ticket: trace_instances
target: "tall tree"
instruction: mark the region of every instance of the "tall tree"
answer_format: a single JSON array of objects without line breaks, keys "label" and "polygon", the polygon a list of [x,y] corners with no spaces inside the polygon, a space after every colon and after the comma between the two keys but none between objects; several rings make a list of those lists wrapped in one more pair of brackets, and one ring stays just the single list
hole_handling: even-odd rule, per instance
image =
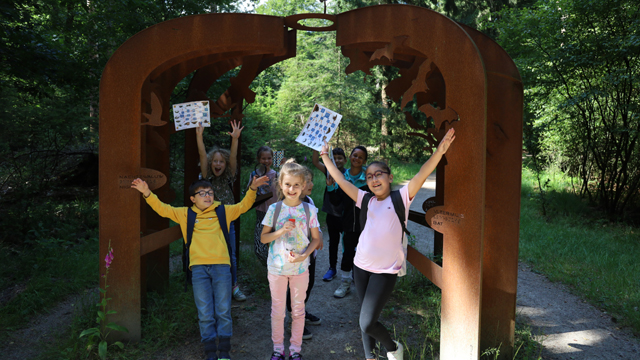
[{"label": "tall tree", "polygon": [[582,193],[598,203],[611,215],[621,214],[627,206],[635,200],[640,186],[640,150],[638,143],[640,132],[640,4],[631,0],[610,1],[604,0],[581,1],[577,0],[539,0],[533,8],[504,11],[490,26],[499,33],[498,40],[515,59],[526,85],[525,97],[528,111],[535,115],[535,126],[544,130],[530,133],[544,136],[539,142],[550,160],[573,176],[582,178]]}]

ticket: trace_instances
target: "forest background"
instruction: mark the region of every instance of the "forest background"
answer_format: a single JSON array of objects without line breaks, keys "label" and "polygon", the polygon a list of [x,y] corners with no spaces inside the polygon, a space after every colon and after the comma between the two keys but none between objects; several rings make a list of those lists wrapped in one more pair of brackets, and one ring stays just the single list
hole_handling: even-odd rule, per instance
[{"label": "forest background", "polygon": [[[325,5],[320,1],[140,0],[103,1],[25,0],[18,2],[0,2],[0,204],[0,252],[7,265],[0,270],[0,305],[6,308],[15,303],[32,304],[18,310],[3,310],[2,331],[18,326],[69,293],[95,285],[98,217],[97,185],[98,177],[99,84],[101,73],[111,54],[127,39],[147,27],[176,17],[213,12],[246,12],[282,16],[308,12],[322,13]],[[535,184],[529,193],[546,219],[568,211],[561,198],[553,197],[553,191],[572,195],[598,221],[640,224],[640,150],[638,142],[640,134],[640,5],[634,0],[546,0],[344,1],[327,1],[327,14],[339,13],[363,6],[398,3],[430,8],[486,33],[501,45],[514,60],[523,79],[525,94],[524,131],[524,162]],[[298,32],[297,56],[266,69],[250,86],[257,94],[255,103],[245,105],[241,163],[244,169],[253,168],[256,147],[266,144],[310,165],[311,151],[292,142],[316,102],[344,115],[333,145],[349,150],[356,145],[366,145],[375,158],[385,158],[393,164],[418,163],[427,157],[421,138],[409,136],[404,111],[408,111],[420,122],[430,122],[411,102],[404,110],[386,96],[384,86],[399,75],[397,69],[388,65],[374,68],[370,77],[359,71],[346,76],[348,61],[335,45],[335,32]],[[183,132],[172,135],[171,185],[179,189],[183,171]],[[219,122],[206,132],[205,144],[229,147],[228,124]],[[217,99],[240,69],[234,69],[221,78],[208,92],[210,99]],[[51,297],[21,295],[38,279],[35,273],[47,273],[42,282]],[[63,254],[77,257],[71,261],[87,268],[80,270],[48,265]],[[184,102],[190,75],[175,88],[171,103]],[[561,189],[551,187],[556,176],[566,179]],[[69,280],[69,274],[84,271],[90,275]]]}]

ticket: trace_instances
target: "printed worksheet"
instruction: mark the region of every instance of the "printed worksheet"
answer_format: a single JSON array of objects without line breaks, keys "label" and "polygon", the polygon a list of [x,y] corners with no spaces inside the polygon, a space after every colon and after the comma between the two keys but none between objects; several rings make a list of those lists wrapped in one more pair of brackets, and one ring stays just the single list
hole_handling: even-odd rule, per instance
[{"label": "printed worksheet", "polygon": [[173,105],[173,111],[175,130],[177,131],[192,128],[196,128],[201,121],[204,127],[211,127],[210,116],[210,108],[209,101],[195,101],[193,102],[182,103]]},{"label": "printed worksheet", "polygon": [[315,150],[320,151],[322,146],[325,141],[328,143],[337,129],[342,117],[343,116],[333,111],[318,104],[315,104],[307,122],[296,139],[296,141]]}]

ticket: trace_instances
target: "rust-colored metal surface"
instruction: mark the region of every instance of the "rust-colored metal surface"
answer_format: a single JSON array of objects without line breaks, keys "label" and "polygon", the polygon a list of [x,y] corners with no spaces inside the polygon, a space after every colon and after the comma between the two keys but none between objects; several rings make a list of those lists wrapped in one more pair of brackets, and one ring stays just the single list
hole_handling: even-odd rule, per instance
[{"label": "rust-colored metal surface", "polygon": [[[401,76],[387,85],[387,95],[403,107],[413,101],[429,120],[425,125],[406,113],[408,125],[425,141],[425,150],[434,147],[449,128],[455,127],[458,139],[437,167],[435,196],[423,204],[424,213],[411,211],[410,220],[435,229],[435,252],[442,251],[442,267],[410,247],[407,259],[442,290],[440,359],[478,359],[484,348],[501,346],[501,356],[510,358],[513,347],[517,269],[522,131],[522,84],[517,70],[506,52],[484,35],[428,9],[403,5],[383,5],[363,8],[336,15],[302,14],[285,18],[243,14],[214,14],[185,17],[156,25],[132,37],[115,53],[105,69],[101,83],[100,164],[100,257],[104,257],[109,239],[123,261],[110,270],[112,304],[119,311],[110,319],[129,328],[127,339],[136,340],[140,338],[140,312],[146,289],[161,289],[168,276],[168,244],[182,235],[147,207],[138,193],[126,187],[133,177],[144,176],[155,184],[158,196],[167,203],[175,196],[166,183],[168,176],[169,140],[173,127],[168,116],[170,94],[181,79],[196,71],[188,89],[187,101],[208,100],[207,91],[221,75],[238,66],[243,66],[229,88],[212,100],[212,113],[222,121],[242,120],[242,104],[254,102],[256,94],[248,86],[259,73],[276,62],[295,56],[296,29],[311,31],[337,31],[337,45],[350,60],[347,73],[360,70],[368,74],[373,65],[388,65],[397,67]],[[194,130],[188,130],[185,137],[185,187],[196,179],[199,172]],[[322,28],[303,26],[298,21],[310,18],[328,19],[334,23]]]}]

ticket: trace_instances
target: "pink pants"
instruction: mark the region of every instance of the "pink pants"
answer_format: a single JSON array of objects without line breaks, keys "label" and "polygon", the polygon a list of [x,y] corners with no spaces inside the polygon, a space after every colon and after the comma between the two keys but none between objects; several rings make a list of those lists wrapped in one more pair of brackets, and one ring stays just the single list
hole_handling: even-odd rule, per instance
[{"label": "pink pants", "polygon": [[299,275],[275,275],[268,272],[268,278],[271,294],[272,302],[271,317],[272,339],[274,346],[274,350],[283,354],[285,349],[284,342],[284,323],[286,307],[286,300],[287,286],[289,286],[291,297],[291,307],[292,325],[290,343],[290,353],[296,352],[300,353],[305,322],[305,304],[306,292],[309,281],[309,270]]}]

